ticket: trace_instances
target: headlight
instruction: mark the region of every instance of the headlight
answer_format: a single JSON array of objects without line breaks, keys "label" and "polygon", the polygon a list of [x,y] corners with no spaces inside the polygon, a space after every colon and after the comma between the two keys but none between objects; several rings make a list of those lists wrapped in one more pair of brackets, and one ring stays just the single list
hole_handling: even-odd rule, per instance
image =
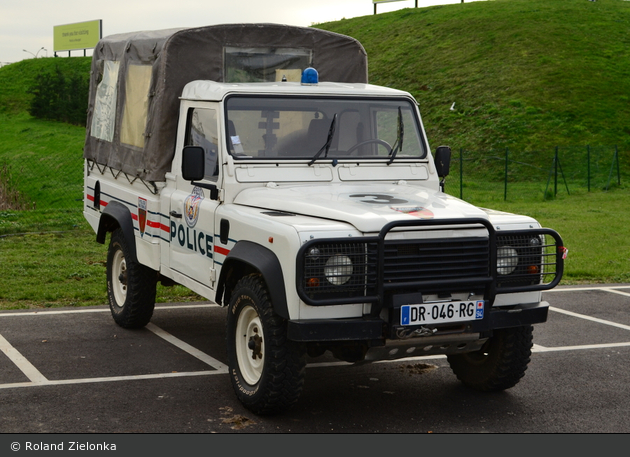
[{"label": "headlight", "polygon": [[298,295],[306,303],[313,306],[324,305],[359,303],[362,297],[368,296],[372,297],[376,295],[378,262],[377,257],[378,249],[375,242],[367,243],[361,239],[350,239],[338,240],[315,240],[305,243],[298,253],[296,274]]},{"label": "headlight", "polygon": [[508,275],[512,273],[516,268],[518,264],[518,255],[517,251],[513,248],[509,246],[504,246],[497,249],[497,272],[501,275]]},{"label": "headlight", "polygon": [[353,267],[351,259],[347,256],[338,254],[329,258],[325,264],[324,271],[326,278],[331,284],[339,286],[348,282],[351,278],[353,271]]}]

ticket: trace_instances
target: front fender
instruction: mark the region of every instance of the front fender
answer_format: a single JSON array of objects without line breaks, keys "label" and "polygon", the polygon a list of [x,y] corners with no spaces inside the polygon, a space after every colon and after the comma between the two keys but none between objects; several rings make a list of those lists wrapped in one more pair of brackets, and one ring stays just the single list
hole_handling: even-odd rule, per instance
[{"label": "front fender", "polygon": [[132,260],[137,262],[136,246],[133,221],[130,211],[126,206],[116,201],[111,201],[102,212],[99,222],[96,238],[97,242],[104,244],[107,232],[113,232],[116,228],[120,227],[131,252]]},{"label": "front fender", "polygon": [[274,310],[278,315],[286,319],[289,317],[284,279],[280,263],[276,255],[270,250],[258,244],[248,241],[239,241],[230,252],[223,264],[219,279],[216,298],[220,305],[224,294],[226,285],[230,280],[236,281],[235,275],[240,276],[239,273],[256,271],[260,273],[267,287]]}]

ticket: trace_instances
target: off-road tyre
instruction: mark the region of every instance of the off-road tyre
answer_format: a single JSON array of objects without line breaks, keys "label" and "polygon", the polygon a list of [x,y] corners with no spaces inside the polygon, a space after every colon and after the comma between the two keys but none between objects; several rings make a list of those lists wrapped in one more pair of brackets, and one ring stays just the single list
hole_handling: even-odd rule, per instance
[{"label": "off-road tyre", "polygon": [[486,392],[501,391],[515,386],[524,375],[530,360],[533,343],[533,326],[520,327],[496,330],[493,335],[479,351],[463,354],[451,355],[447,356],[448,363],[458,379],[466,385],[477,390]]},{"label": "off-road tyre", "polygon": [[149,323],[153,313],[155,301],[157,281],[157,272],[133,260],[130,250],[122,231],[119,227],[112,232],[107,259],[107,290],[109,305],[114,321],[123,328],[140,328]]},{"label": "off-road tyre", "polygon": [[280,413],[292,407],[298,400],[303,389],[306,363],[306,351],[302,344],[287,340],[287,321],[275,313],[264,283],[259,275],[253,274],[242,278],[238,281],[231,296],[227,319],[227,357],[231,381],[237,397],[246,408],[258,415],[268,415]]}]

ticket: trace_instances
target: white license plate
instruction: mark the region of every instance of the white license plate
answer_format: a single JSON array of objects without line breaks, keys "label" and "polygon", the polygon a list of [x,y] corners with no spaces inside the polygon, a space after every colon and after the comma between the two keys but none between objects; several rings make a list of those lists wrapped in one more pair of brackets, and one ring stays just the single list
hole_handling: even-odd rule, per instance
[{"label": "white license plate", "polygon": [[401,317],[400,324],[404,326],[413,325],[433,324],[481,320],[484,315],[484,300],[474,300],[476,301],[458,302],[448,302],[417,304],[405,305],[401,307]]}]

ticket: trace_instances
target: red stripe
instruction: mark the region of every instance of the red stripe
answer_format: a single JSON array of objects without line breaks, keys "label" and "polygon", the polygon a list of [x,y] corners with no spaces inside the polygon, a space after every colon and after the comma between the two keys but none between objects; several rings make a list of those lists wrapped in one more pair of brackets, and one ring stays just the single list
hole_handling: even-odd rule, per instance
[{"label": "red stripe", "polygon": [[[87,194],[86,195],[87,200],[94,202],[95,199],[93,195]],[[107,206],[108,203],[102,200],[99,203],[100,206]]]},{"label": "red stripe", "polygon": [[214,245],[214,251],[217,253],[224,255],[228,255],[230,251],[230,250]]},{"label": "red stripe", "polygon": [[[150,227],[154,228],[158,228],[165,232],[170,233],[170,229],[168,225],[161,224],[160,222],[148,220],[146,223]],[[94,196],[89,194],[85,194],[88,201],[94,202]],[[105,207],[109,203],[101,200],[99,205]],[[131,215],[133,220],[138,220],[138,215],[133,213]],[[230,251],[225,251],[228,252]]]},{"label": "red stripe", "polygon": [[170,227],[157,221],[153,221],[147,220],[146,225],[153,228],[158,228],[158,229],[167,233],[170,233]]}]

